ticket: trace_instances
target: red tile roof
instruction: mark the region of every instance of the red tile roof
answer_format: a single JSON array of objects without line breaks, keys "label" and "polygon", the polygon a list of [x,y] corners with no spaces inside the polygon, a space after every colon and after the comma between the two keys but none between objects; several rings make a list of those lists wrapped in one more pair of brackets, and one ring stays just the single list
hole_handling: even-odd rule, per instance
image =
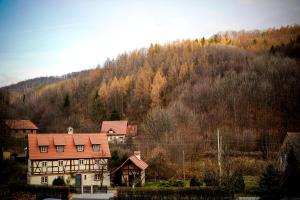
[{"label": "red tile roof", "polygon": [[[35,160],[68,159],[91,158],[108,158],[111,156],[109,148],[108,143],[107,137],[105,133],[78,133],[74,134],[58,133],[52,133],[50,134],[28,134],[29,160]],[[92,144],[89,138],[98,139],[100,142],[100,152],[94,152],[92,148]],[[56,152],[55,142],[59,142],[59,143],[63,141],[64,138],[65,143],[64,152]],[[79,144],[84,144],[84,152],[77,152],[75,143],[75,139]],[[41,153],[38,145],[48,145],[48,153]]]},{"label": "red tile roof", "polygon": [[128,162],[130,161],[136,166],[142,170],[145,170],[148,166],[148,164],[143,161],[144,160],[139,159],[134,155],[133,155],[129,157],[125,162],[112,172],[112,174],[113,174],[120,169]]},{"label": "red tile roof", "polygon": [[97,135],[94,135],[89,137],[91,144],[101,144],[101,136]]},{"label": "red tile roof", "polygon": [[[126,135],[127,131],[127,129],[128,121],[103,121],[102,124],[101,128],[101,132],[106,133],[109,135]],[[110,130],[114,131],[112,132],[114,133],[109,133]]]},{"label": "red tile roof", "polygon": [[37,137],[37,145],[40,146],[49,146],[50,143],[49,142],[50,139],[49,136],[45,135],[39,135],[39,137]]},{"label": "red tile roof", "polygon": [[65,138],[63,137],[55,137],[53,138],[54,142],[54,145],[66,145]]},{"label": "red tile roof", "polygon": [[6,126],[7,126],[11,129],[17,129],[36,130],[39,128],[29,120],[5,120],[5,122]]}]

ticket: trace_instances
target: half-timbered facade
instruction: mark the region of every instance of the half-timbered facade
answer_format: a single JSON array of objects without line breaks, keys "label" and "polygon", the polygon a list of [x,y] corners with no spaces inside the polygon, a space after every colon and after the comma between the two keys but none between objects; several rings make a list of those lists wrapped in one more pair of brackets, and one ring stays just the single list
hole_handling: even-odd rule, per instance
[{"label": "half-timbered facade", "polygon": [[124,163],[112,172],[112,181],[114,186],[143,186],[145,182],[145,170],[148,166],[149,165],[142,160],[141,161],[140,151],[135,151],[133,155],[128,158]]},{"label": "half-timbered facade", "polygon": [[106,134],[102,133],[80,133],[74,134],[72,133],[68,134],[65,133],[61,134],[29,134],[28,137],[29,157],[28,162],[28,184],[45,185],[52,185],[54,179],[61,177],[69,185],[73,185],[79,188],[95,186],[110,186],[110,179],[107,166],[108,158],[110,158],[110,152]]}]

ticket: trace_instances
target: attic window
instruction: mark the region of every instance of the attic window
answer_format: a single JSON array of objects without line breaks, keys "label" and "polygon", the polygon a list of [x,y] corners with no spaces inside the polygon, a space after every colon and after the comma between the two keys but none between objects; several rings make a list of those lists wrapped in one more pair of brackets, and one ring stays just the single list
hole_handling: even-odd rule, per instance
[{"label": "attic window", "polygon": [[110,129],[109,128],[108,133],[114,133],[116,132],[112,129]]},{"label": "attic window", "polygon": [[84,150],[84,145],[79,145],[75,146],[77,147],[77,152],[83,152]]},{"label": "attic window", "polygon": [[45,153],[48,152],[48,146],[40,146],[40,151],[41,153]]},{"label": "attic window", "polygon": [[92,147],[94,152],[99,152],[100,150],[100,144],[93,144]]},{"label": "attic window", "polygon": [[59,152],[64,152],[64,146],[62,145],[57,145],[56,147],[56,151]]}]

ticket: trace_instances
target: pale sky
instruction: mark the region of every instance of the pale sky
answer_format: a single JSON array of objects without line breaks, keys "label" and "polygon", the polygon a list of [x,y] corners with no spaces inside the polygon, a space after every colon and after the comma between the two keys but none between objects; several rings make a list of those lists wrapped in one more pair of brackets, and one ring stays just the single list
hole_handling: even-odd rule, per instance
[{"label": "pale sky", "polygon": [[42,76],[59,75],[96,67],[98,64],[102,65],[107,58],[115,58],[118,54],[143,47],[147,47],[152,43],[158,43],[162,44],[180,39],[208,37],[220,31],[233,30],[242,30],[265,29],[271,27],[278,27],[290,24],[300,24],[300,0],[294,0],[185,0],[151,0],[147,1],[139,0],[51,0],[0,0],[0,87],[27,79]]}]

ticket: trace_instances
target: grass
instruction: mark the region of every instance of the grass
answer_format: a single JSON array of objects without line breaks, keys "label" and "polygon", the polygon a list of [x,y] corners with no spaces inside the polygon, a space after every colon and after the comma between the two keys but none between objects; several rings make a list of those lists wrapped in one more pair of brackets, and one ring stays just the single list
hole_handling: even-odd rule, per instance
[{"label": "grass", "polygon": [[144,187],[149,188],[158,188],[175,187],[189,187],[190,185],[190,180],[184,180],[186,181],[178,180],[160,180],[158,181],[147,181],[144,186]]},{"label": "grass", "polygon": [[257,193],[257,192],[259,189],[259,177],[257,176],[244,176],[245,189],[245,193],[248,194],[253,194]]}]

